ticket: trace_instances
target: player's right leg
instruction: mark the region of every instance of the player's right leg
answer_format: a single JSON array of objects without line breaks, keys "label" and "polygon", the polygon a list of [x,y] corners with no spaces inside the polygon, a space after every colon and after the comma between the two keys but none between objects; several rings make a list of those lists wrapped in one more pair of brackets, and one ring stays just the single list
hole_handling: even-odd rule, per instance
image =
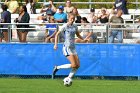
[{"label": "player's right leg", "polygon": [[76,72],[80,65],[80,63],[77,55],[71,55],[66,58],[70,61],[72,69],[71,72],[70,72],[68,77],[71,78],[75,75]]},{"label": "player's right leg", "polygon": [[71,67],[74,68],[78,68],[78,66],[75,55],[70,55],[66,58],[70,61],[71,64]]}]

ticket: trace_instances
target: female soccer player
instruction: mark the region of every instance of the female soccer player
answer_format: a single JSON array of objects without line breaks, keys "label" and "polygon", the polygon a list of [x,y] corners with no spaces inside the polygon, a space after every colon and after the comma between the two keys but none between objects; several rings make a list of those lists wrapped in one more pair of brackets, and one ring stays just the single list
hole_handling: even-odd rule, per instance
[{"label": "female soccer player", "polygon": [[73,77],[77,70],[80,66],[80,64],[75,48],[75,43],[74,45],[75,38],[75,34],[76,34],[78,38],[83,39],[80,35],[78,31],[78,27],[74,24],[73,23],[75,20],[75,16],[73,14],[69,14],[69,18],[67,23],[63,25],[61,30],[57,32],[55,38],[55,43],[54,47],[55,51],[58,47],[57,48],[58,39],[58,35],[63,32],[65,36],[65,41],[63,47],[63,53],[67,58],[70,62],[70,64],[66,64],[58,66],[55,66],[53,71],[52,78],[53,80],[56,73],[59,69],[63,69],[72,68],[72,69],[68,77],[71,78]]}]

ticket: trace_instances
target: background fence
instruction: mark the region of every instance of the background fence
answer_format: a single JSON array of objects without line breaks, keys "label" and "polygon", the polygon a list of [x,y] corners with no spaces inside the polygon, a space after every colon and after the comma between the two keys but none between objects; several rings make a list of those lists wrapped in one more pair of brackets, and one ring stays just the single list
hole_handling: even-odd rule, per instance
[{"label": "background fence", "polygon": [[[81,26],[78,26],[78,30],[80,30],[78,31],[88,29],[93,30],[93,33],[98,36],[97,37],[96,42],[92,42],[95,43],[108,43],[108,39],[111,31],[114,30],[122,30],[123,34],[123,43],[126,44],[126,43],[129,44],[136,44],[140,39],[140,27],[139,29],[140,24],[138,23],[133,23],[117,24],[111,24],[114,25],[122,25],[125,27],[123,28],[113,28],[109,27],[112,25],[108,24],[101,24],[87,23],[87,25],[91,25],[91,28],[81,28]],[[10,25],[9,26],[8,28],[0,28],[1,29],[8,29],[9,33],[8,33],[9,38],[9,42],[13,43],[17,43],[19,42],[17,34],[17,29],[27,29],[28,32],[29,30],[27,37],[27,43],[41,43],[45,42],[45,36],[46,38],[45,34],[47,29],[55,29],[53,28],[46,28],[46,24],[55,24],[53,23],[39,23],[41,24],[35,23],[37,24],[30,23],[25,23],[31,25],[30,26],[29,28],[17,28],[16,25],[21,25],[26,24],[24,23],[1,23],[1,25],[6,24]],[[62,26],[63,23],[54,23],[57,24],[59,27],[60,28],[56,30],[60,30]],[[117,39],[115,39],[115,43],[117,43]],[[80,23],[76,25],[81,25],[81,23]],[[82,36],[82,33],[81,34]]]}]

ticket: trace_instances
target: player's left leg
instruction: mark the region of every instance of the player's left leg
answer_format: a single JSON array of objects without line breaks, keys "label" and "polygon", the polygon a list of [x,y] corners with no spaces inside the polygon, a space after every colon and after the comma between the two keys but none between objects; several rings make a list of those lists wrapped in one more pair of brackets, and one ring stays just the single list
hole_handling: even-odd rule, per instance
[{"label": "player's left leg", "polygon": [[80,62],[78,56],[77,55],[73,55],[74,59],[74,66],[72,66],[72,68],[71,72],[70,72],[68,77],[71,78],[74,76],[77,71],[77,70],[80,66]]}]

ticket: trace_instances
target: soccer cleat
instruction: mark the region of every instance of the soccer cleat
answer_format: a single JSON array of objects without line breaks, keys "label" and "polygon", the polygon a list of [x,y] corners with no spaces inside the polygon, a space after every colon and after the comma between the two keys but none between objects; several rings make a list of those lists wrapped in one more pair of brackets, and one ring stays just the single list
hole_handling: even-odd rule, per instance
[{"label": "soccer cleat", "polygon": [[55,77],[56,72],[58,71],[57,66],[55,66],[53,70],[52,79],[56,78]]}]

